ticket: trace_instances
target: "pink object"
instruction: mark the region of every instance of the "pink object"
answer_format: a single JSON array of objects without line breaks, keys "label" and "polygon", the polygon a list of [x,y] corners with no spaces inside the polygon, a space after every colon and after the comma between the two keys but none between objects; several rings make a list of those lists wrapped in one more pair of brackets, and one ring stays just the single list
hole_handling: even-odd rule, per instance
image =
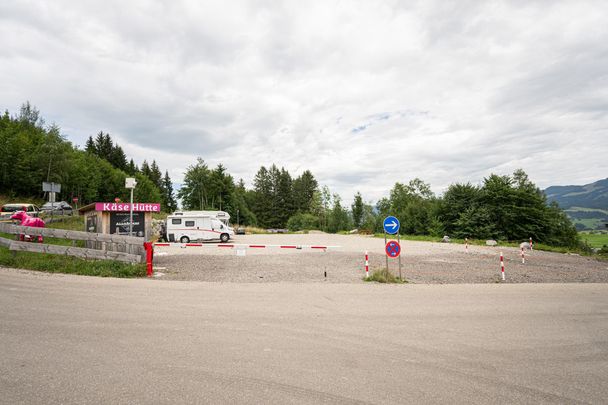
[{"label": "pink object", "polygon": [[366,250],[365,255],[365,266],[366,278],[369,278],[369,262],[368,253]]},{"label": "pink object", "polygon": [[501,270],[502,280],[505,281],[505,270],[503,254],[504,253],[500,252],[500,258]]},{"label": "pink object", "polygon": [[[42,219],[35,217],[30,216],[24,211],[19,211],[11,216],[11,219],[15,219],[20,221],[20,225],[23,226],[43,228],[45,227],[45,223]],[[30,240],[32,239],[31,236],[22,234],[20,236],[20,240],[23,241],[27,239]],[[38,242],[41,243],[43,242],[43,238],[40,234],[38,237]]]}]

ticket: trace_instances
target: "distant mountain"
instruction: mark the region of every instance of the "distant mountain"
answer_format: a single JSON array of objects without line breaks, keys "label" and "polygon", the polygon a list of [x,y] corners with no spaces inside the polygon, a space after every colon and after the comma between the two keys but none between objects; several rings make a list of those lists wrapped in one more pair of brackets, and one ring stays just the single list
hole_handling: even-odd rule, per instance
[{"label": "distant mountain", "polygon": [[578,230],[589,229],[606,229],[604,224],[608,223],[608,178],[590,184],[579,186],[552,186],[543,191],[549,202],[556,201],[562,209],[564,209],[574,222]]}]

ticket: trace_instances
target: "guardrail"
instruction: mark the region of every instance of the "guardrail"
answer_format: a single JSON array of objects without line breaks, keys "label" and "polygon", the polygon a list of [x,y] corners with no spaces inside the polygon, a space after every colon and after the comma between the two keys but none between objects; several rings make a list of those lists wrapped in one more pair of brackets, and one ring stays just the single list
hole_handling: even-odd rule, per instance
[{"label": "guardrail", "polygon": [[86,241],[87,247],[64,246],[15,240],[0,237],[0,246],[4,246],[15,252],[20,251],[66,255],[89,259],[104,259],[135,263],[143,262],[146,258],[146,252],[144,248],[144,238],[109,234],[104,234],[60,229],[28,227],[15,225],[8,223],[0,223],[0,232],[16,235],[30,235],[72,240],[74,245],[75,240]]}]

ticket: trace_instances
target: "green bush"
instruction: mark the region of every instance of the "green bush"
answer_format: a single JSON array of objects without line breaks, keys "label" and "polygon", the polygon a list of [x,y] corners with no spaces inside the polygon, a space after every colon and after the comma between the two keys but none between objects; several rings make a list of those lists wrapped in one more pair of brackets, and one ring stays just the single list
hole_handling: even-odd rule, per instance
[{"label": "green bush", "polygon": [[297,213],[288,219],[287,226],[290,231],[311,230],[319,228],[319,223],[318,218],[314,215],[307,213]]}]

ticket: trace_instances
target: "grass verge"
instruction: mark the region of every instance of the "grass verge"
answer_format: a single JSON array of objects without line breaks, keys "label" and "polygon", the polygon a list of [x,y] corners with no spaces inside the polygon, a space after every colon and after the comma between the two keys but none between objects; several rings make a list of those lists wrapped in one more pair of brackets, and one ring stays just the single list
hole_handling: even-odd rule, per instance
[{"label": "grass verge", "polygon": [[385,268],[381,269],[373,270],[369,278],[363,278],[364,281],[372,282],[385,283],[405,284],[409,282],[405,279],[401,279],[395,276]]},{"label": "grass verge", "polygon": [[70,256],[56,255],[28,252],[16,252],[16,256],[5,247],[0,247],[0,265],[8,267],[27,269],[51,273],[60,273],[104,277],[132,278],[137,277],[143,277],[147,274],[145,264],[132,264],[108,260],[86,260]]}]

